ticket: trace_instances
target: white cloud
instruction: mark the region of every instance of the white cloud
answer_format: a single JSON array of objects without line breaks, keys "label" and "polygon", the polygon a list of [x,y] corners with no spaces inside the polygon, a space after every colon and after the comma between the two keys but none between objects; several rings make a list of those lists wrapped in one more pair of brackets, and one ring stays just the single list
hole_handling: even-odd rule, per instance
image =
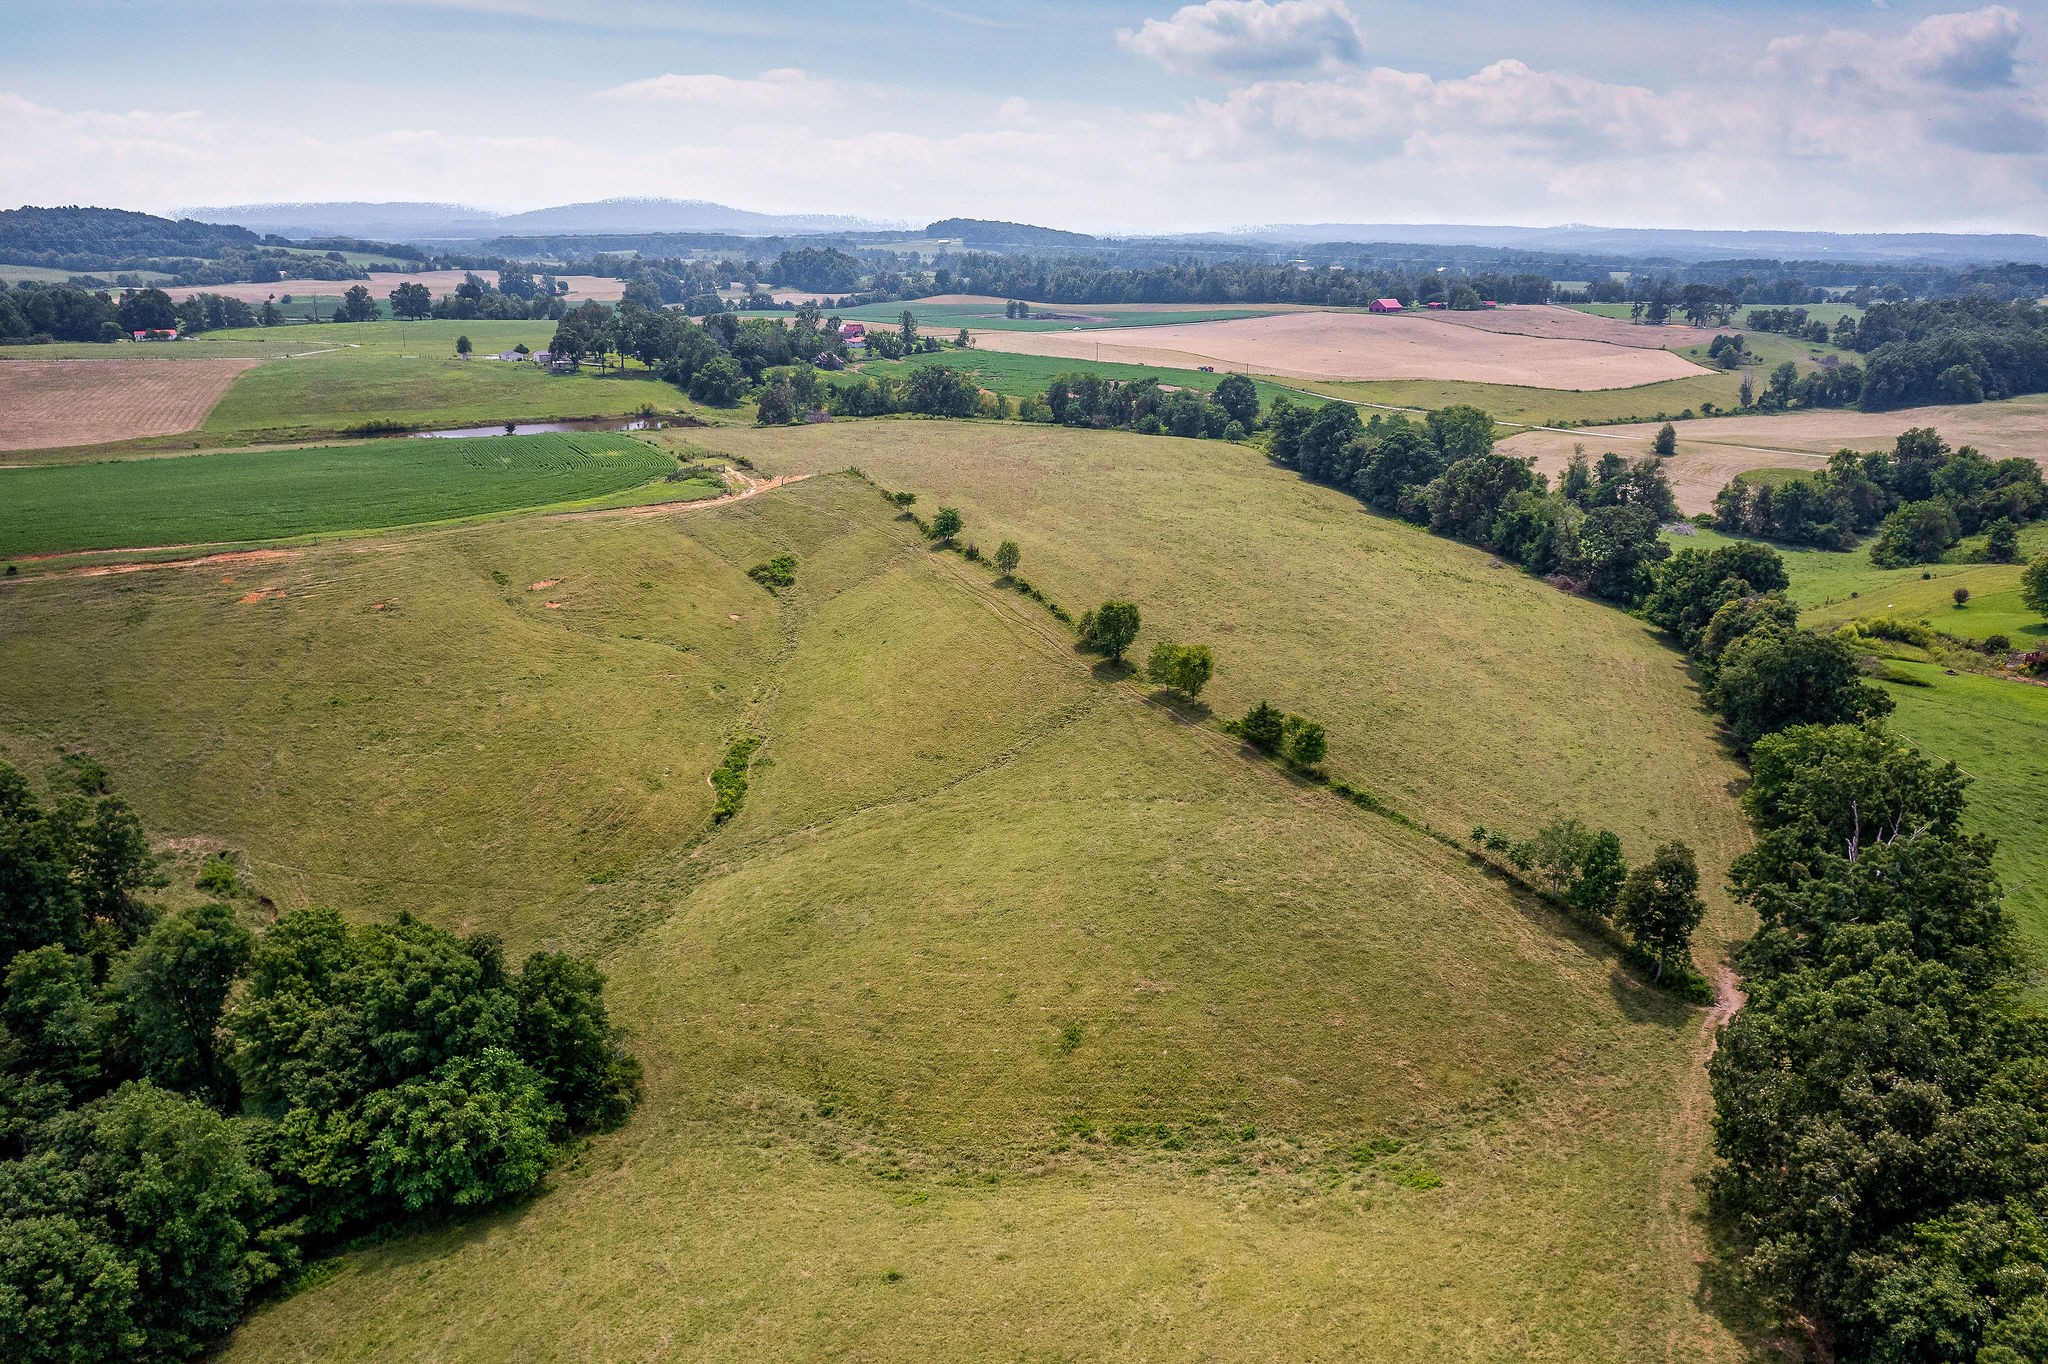
[{"label": "white cloud", "polygon": [[1361,62],[1365,47],[1356,18],[1342,0],[1209,0],[1203,4],[1185,6],[1166,19],[1148,19],[1139,29],[1118,31],[1119,45],[1174,72],[1266,73],[1331,70]]},{"label": "white cloud", "polygon": [[783,110],[814,105],[832,98],[836,90],[831,81],[813,78],[798,68],[776,68],[751,79],[730,77],[720,74],[667,74],[623,84],[597,92],[601,97],[625,100],[694,104],[741,110]]}]

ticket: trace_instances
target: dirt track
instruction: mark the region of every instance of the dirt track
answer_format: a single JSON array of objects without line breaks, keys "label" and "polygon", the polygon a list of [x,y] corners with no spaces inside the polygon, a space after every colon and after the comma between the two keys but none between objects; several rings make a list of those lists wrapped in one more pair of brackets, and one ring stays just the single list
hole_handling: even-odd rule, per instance
[{"label": "dirt track", "polygon": [[1296,312],[1266,317],[1149,327],[1047,332],[984,331],[975,333],[976,344],[984,350],[1192,369],[1205,366],[1308,379],[1437,379],[1580,390],[1621,388],[1698,375],[1706,372],[1667,350],[1578,339],[1532,336],[1443,323],[1433,317],[1321,312]]},{"label": "dirt track", "polygon": [[255,358],[234,359],[15,360],[0,361],[0,451],[81,445],[177,433],[196,429],[236,376],[260,362]]}]

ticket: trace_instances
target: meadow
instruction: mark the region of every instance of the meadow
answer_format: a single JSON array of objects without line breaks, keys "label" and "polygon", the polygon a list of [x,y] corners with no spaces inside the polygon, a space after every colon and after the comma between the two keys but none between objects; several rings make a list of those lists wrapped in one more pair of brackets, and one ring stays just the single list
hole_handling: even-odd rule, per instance
[{"label": "meadow", "polygon": [[1579,426],[1660,419],[1699,409],[1706,402],[1729,407],[1739,402],[1739,373],[1711,373],[1628,388],[1583,391],[1519,385],[1427,379],[1384,381],[1292,381],[1306,391],[1372,406],[1426,411],[1455,404],[1479,406],[1501,422],[1512,425]]},{"label": "meadow", "polygon": [[894,329],[904,311],[910,311],[923,333],[949,339],[961,327],[977,331],[1066,331],[1116,327],[1137,327],[1180,324],[1271,315],[1274,310],[1254,307],[1204,307],[1197,305],[1159,305],[1151,308],[1116,304],[1104,309],[1083,305],[1032,304],[1033,311],[1059,315],[1042,320],[1006,318],[1003,314],[1005,300],[991,298],[974,300],[934,299],[872,304],[829,311],[847,321],[859,321],[873,327]]},{"label": "meadow", "polygon": [[[703,1358],[831,1353],[862,1358],[1268,1357],[1280,1337],[1295,1358],[1744,1358],[1736,1307],[1704,1273],[1691,1176],[1705,1147],[1701,1017],[1627,973],[1606,946],[1423,831],[1336,801],[1080,656],[1050,614],[958,556],[933,552],[860,476],[962,509],[971,540],[1019,539],[1024,575],[1071,608],[1126,594],[1145,608],[1142,638],[1211,642],[1222,664],[1205,700],[1226,715],[1263,695],[1329,724],[1332,771],[1461,842],[1472,822],[1527,828],[1561,813],[1616,828],[1633,857],[1674,834],[1698,847],[1710,888],[1745,841],[1723,752],[1678,660],[1639,624],[1301,482],[1241,446],[1009,425],[885,421],[688,433],[716,452],[809,480],[688,515],[525,518],[316,546],[246,566],[12,579],[0,652],[0,734],[24,758],[82,746],[105,760],[156,831],[227,842],[265,895],[369,916],[409,908],[447,924],[599,951],[649,1084],[630,1124],[593,1142],[530,1204],[345,1254],[229,1340],[224,1360]],[[714,826],[705,775],[740,734],[763,739],[738,817]],[[1712,962],[1747,926],[1718,895],[1699,952]],[[771,596],[744,570],[779,553],[796,557],[796,586]]]},{"label": "meadow", "polygon": [[[854,382],[863,374],[903,378],[924,365],[943,365],[969,373],[983,389],[1015,398],[1039,396],[1062,374],[1086,372],[1126,384],[1154,377],[1164,386],[1211,393],[1224,374],[1217,372],[1026,355],[971,348],[910,356],[901,361],[868,360],[856,370],[820,375],[828,383],[839,386]],[[1262,405],[1282,394],[1307,405],[1319,406],[1322,400],[1286,385],[1266,380],[1254,380]]]},{"label": "meadow", "polygon": [[[612,433],[545,434],[447,440],[396,438],[347,445],[0,470],[0,558],[119,548],[260,542],[323,533],[386,528],[599,499],[643,486],[678,468],[673,457],[627,435]],[[659,495],[716,495],[718,488],[701,483],[657,485]]]}]

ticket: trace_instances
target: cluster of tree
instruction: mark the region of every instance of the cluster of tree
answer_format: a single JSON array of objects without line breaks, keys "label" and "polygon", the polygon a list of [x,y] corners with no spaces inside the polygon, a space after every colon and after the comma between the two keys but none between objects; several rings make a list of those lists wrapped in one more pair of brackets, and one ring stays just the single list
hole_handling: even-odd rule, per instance
[{"label": "cluster of tree", "polygon": [[124,335],[116,318],[116,307],[109,292],[68,286],[23,282],[11,289],[0,283],[0,340],[10,344],[49,342],[112,342]]},{"label": "cluster of tree", "polygon": [[1124,429],[1152,435],[1170,435],[1191,438],[1241,439],[1260,426],[1259,398],[1252,380],[1240,374],[1225,375],[1210,395],[1187,389],[1168,392],[1153,376],[1131,381],[1110,380],[1089,372],[1060,373],[1042,395],[1024,400],[1020,415],[1026,420],[1100,429]]},{"label": "cluster of tree", "polygon": [[1146,678],[1155,684],[1178,692],[1190,700],[1196,699],[1213,675],[1214,661],[1212,651],[1205,645],[1185,645],[1168,642],[1155,644],[1149,655],[1145,669]]},{"label": "cluster of tree", "polygon": [[1697,663],[1708,694],[1741,745],[1752,746],[1765,736],[1793,726],[1855,723],[1889,714],[1893,702],[1883,690],[1864,681],[1857,652],[1844,641],[1797,628],[1797,607],[1784,596],[1789,581],[1781,557],[1767,545],[1739,543],[1715,548],[1684,548],[1657,569],[1654,588],[1642,605],[1641,615],[1672,635]]},{"label": "cluster of tree", "polygon": [[830,294],[850,294],[859,287],[862,271],[859,259],[835,248],[805,247],[797,250],[785,250],[775,259],[772,269],[773,279],[787,287]]},{"label": "cluster of tree", "polygon": [[1817,344],[1831,343],[1846,348],[1853,348],[1857,332],[1857,322],[1853,315],[1844,313],[1832,329],[1824,322],[1810,318],[1804,307],[1788,308],[1751,308],[1746,315],[1746,325],[1755,330],[1785,335]]},{"label": "cluster of tree", "polygon": [[1710,284],[1694,283],[1677,286],[1660,281],[1648,288],[1629,295],[1631,321],[1652,325],[1665,325],[1675,316],[1696,327],[1727,325],[1738,300],[1728,289]]},{"label": "cluster of tree", "polygon": [[2031,300],[2007,302],[1987,296],[1872,305],[1857,325],[1850,345],[1867,356],[1859,403],[1865,411],[1933,403],[1964,403],[2048,391],[2048,311]]},{"label": "cluster of tree", "polygon": [[1259,751],[1279,757],[1297,768],[1308,770],[1318,767],[1327,754],[1327,738],[1323,724],[1302,716],[1285,713],[1262,699],[1229,729]]},{"label": "cluster of tree", "polygon": [[1355,406],[1334,401],[1316,409],[1294,404],[1281,394],[1268,410],[1272,459],[1312,479],[1347,490],[1376,509],[1493,552],[1565,587],[1629,605],[1639,601],[1652,585],[1651,569],[1670,552],[1658,537],[1661,524],[1677,515],[1670,488],[1655,457],[1632,463],[1611,452],[1592,465],[1576,453],[1556,489],[1525,460],[1494,453],[1493,419],[1474,407],[1459,405],[1433,411],[1423,422],[1379,414],[1363,422]]},{"label": "cluster of tree", "polygon": [[1121,664],[1127,651],[1138,635],[1141,625],[1140,609],[1133,603],[1109,601],[1097,608],[1084,612],[1079,623],[1077,646],[1083,651],[1102,655],[1114,664]]},{"label": "cluster of tree", "polygon": [[[955,418],[988,417],[998,419],[1011,415],[1010,404],[999,395],[983,392],[970,376],[946,364],[927,364],[912,370],[907,377],[897,378],[886,375],[864,375],[833,386],[826,394],[826,405],[833,416],[870,417],[902,413]],[[798,366],[797,373],[807,372],[808,366]]]},{"label": "cluster of tree", "polygon": [[517,267],[506,267],[496,287],[474,272],[466,272],[463,281],[452,293],[435,298],[426,284],[415,281],[403,281],[388,294],[391,316],[402,319],[496,320],[560,319],[567,309],[560,296],[565,287],[552,275],[545,275],[537,283],[530,271]]},{"label": "cluster of tree", "polygon": [[1830,1344],[1834,1359],[2009,1364],[2048,1356],[2048,1164],[2048,1031],[2037,1013],[2017,1007],[2025,977],[1986,838],[1963,832],[1966,778],[1951,764],[1933,764],[1879,724],[1797,726],[1757,742],[1744,804],[1760,835],[1730,871],[1733,891],[1754,908],[1762,927],[1741,956],[1750,999],[1727,1027],[1709,1069],[1715,1105],[1711,1202],[1739,1232],[1739,1270],[1758,1297]]},{"label": "cluster of tree", "polygon": [[1715,498],[1715,525],[1724,531],[1791,543],[1846,550],[1875,529],[1880,535],[1872,556],[1883,567],[1938,560],[1964,536],[1977,534],[2007,522],[2015,527],[2048,515],[2048,493],[2039,464],[2022,457],[1992,462],[1971,446],[1952,450],[1934,429],[1916,428],[1899,435],[1891,452],[1837,452],[1825,470],[1772,485],[1737,478]]},{"label": "cluster of tree", "polygon": [[0,764],[0,1357],[24,1363],[186,1359],[236,1323],[248,1303],[315,1253],[365,1228],[484,1206],[533,1190],[570,1134],[619,1121],[637,1089],[637,1068],[606,1017],[600,974],[581,958],[537,952],[513,970],[492,938],[458,937],[411,918],[353,928],[331,911],[293,911],[252,935],[237,907],[252,905],[225,859],[210,859],[197,885],[209,898],[160,918],[143,897],[155,878],[147,836],[92,763],[77,766],[71,790],[45,803],[17,770]]}]

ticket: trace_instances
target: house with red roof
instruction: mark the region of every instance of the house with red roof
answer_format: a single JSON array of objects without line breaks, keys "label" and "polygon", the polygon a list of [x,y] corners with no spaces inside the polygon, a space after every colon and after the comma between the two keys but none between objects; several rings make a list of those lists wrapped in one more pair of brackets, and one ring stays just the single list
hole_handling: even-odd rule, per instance
[{"label": "house with red roof", "polygon": [[1369,306],[1369,312],[1377,314],[1398,313],[1403,311],[1403,304],[1397,299],[1387,298],[1373,300]]}]

